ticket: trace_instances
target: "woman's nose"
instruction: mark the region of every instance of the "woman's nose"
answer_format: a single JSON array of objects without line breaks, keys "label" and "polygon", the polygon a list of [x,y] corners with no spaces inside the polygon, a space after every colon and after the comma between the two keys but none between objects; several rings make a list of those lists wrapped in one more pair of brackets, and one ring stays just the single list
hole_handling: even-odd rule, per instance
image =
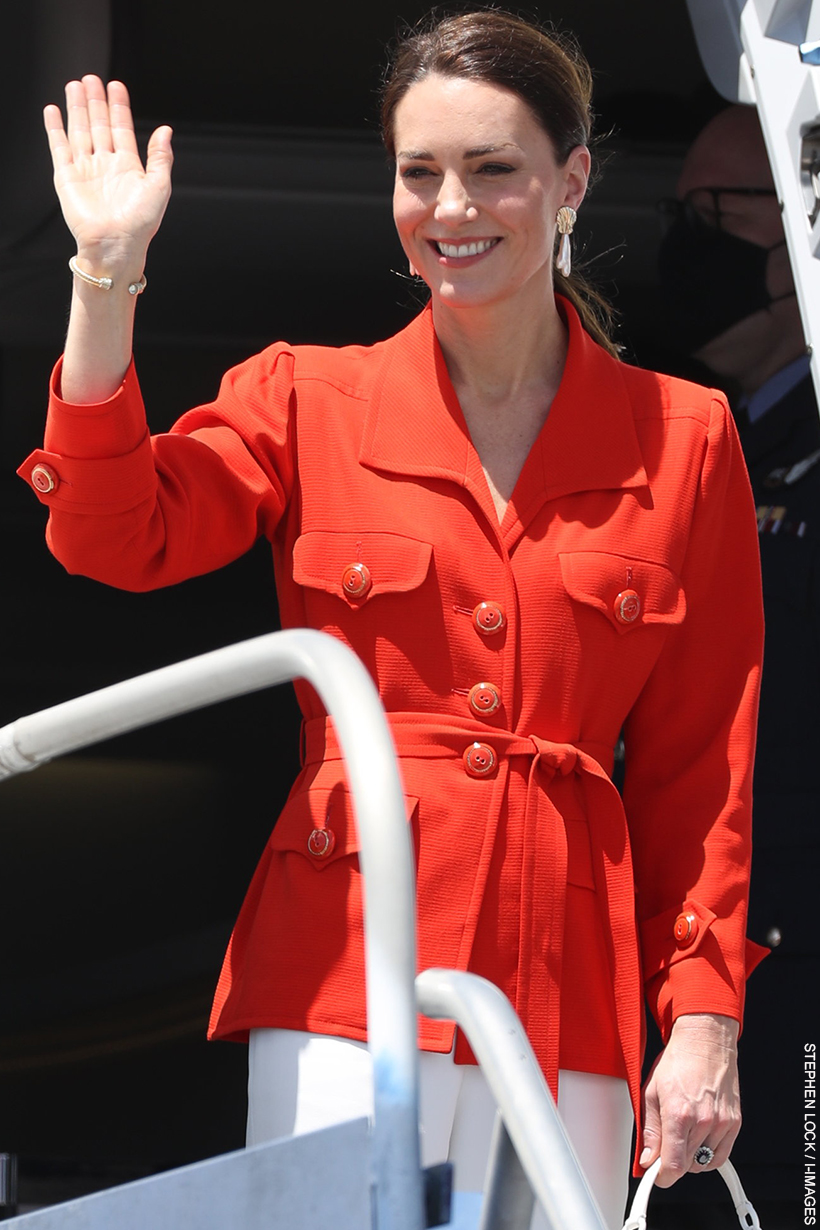
[{"label": "woman's nose", "polygon": [[471,202],[465,185],[459,177],[454,175],[446,175],[442,182],[437,201],[435,213],[436,219],[447,224],[457,224],[465,220],[470,220],[477,215],[477,211]]}]

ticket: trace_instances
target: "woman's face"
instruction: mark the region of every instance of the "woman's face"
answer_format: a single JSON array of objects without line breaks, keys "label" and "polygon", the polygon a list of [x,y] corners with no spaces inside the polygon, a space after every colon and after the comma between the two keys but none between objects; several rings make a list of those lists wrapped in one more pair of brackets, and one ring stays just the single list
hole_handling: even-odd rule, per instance
[{"label": "woman's face", "polygon": [[557,210],[565,204],[577,209],[583,197],[589,173],[589,153],[582,145],[573,150],[564,166],[558,166],[551,140],[518,95],[489,83],[431,75],[411,87],[396,108],[394,125],[396,169],[393,204],[395,224],[409,263],[430,287],[434,300],[453,308],[487,306],[524,294],[544,303],[552,288],[552,262]]}]

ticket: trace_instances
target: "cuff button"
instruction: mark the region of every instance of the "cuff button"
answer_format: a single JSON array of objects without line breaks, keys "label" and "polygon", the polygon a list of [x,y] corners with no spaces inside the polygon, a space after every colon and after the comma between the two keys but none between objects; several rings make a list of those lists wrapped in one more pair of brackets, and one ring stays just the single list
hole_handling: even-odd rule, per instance
[{"label": "cuff button", "polygon": [[36,490],[42,494],[48,494],[56,490],[59,484],[59,479],[56,473],[48,466],[41,464],[37,464],[32,469],[30,479],[32,485]]},{"label": "cuff button", "polygon": [[675,921],[673,932],[675,940],[679,948],[683,949],[691,945],[694,941],[698,932],[698,922],[696,916],[691,912],[686,912],[678,915]]}]

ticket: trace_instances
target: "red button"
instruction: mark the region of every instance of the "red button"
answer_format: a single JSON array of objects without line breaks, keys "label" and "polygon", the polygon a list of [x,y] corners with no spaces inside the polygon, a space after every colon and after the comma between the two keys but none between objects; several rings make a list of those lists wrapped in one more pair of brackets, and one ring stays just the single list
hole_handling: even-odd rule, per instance
[{"label": "red button", "polygon": [[42,464],[36,464],[31,471],[31,483],[34,488],[41,493],[45,494],[50,493],[56,489],[59,484],[59,478],[53,470]]},{"label": "red button", "polygon": [[483,716],[491,714],[499,708],[501,701],[500,692],[494,684],[485,682],[474,685],[469,691],[468,700],[470,707],[474,713]]},{"label": "red button", "polygon": [[480,602],[473,611],[474,624],[478,632],[485,636],[489,636],[502,631],[506,624],[506,618],[503,610],[498,604],[491,602]]},{"label": "red button", "polygon": [[626,589],[617,595],[613,605],[616,619],[620,622],[627,624],[634,622],[640,616],[641,608],[641,601],[639,595],[632,589]]},{"label": "red button", "polygon": [[323,859],[330,856],[335,846],[335,835],[332,830],[328,828],[322,829],[314,829],[309,836],[307,843],[308,850],[311,855],[318,859]]},{"label": "red button", "polygon": [[694,941],[698,932],[698,921],[695,915],[689,912],[679,914],[675,921],[674,928],[674,937],[679,948],[685,948],[691,945]]},{"label": "red button", "polygon": [[463,760],[467,774],[473,777],[484,777],[494,772],[497,764],[496,754],[490,746],[475,741],[471,746],[466,749],[463,755]]},{"label": "red button", "polygon": [[346,567],[342,575],[342,586],[345,593],[351,597],[362,597],[369,591],[372,585],[372,579],[368,568],[363,563],[355,563]]}]

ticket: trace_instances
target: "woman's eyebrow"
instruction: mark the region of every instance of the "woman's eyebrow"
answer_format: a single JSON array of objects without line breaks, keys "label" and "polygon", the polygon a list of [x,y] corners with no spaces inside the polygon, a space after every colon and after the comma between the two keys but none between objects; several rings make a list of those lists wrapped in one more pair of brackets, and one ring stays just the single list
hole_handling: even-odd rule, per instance
[{"label": "woman's eyebrow", "polygon": [[[497,152],[503,149],[517,148],[513,142],[504,143],[472,148],[465,150],[463,156],[465,160],[470,160]],[[397,157],[409,160],[426,161],[434,161],[435,157],[431,152],[424,150],[402,150],[397,152]]]},{"label": "woman's eyebrow", "polygon": [[503,149],[518,148],[511,142],[502,143],[469,149],[465,151],[464,156],[465,160],[469,160],[495,153]]}]

